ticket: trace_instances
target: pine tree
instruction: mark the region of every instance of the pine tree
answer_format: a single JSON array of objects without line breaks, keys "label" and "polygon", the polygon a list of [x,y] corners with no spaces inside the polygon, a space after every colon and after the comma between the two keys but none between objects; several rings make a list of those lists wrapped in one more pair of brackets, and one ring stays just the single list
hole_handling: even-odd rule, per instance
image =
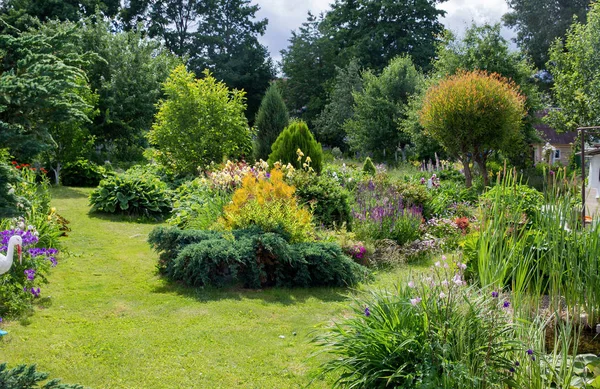
[{"label": "pine tree", "polygon": [[[302,121],[294,121],[278,136],[275,142],[272,146],[272,152],[269,157],[268,161],[271,166],[276,162],[280,162],[284,164],[291,164],[297,169],[303,168],[303,164],[310,158],[310,165],[316,173],[320,173],[322,166],[323,154],[321,144],[316,141],[312,133],[310,132],[306,123]],[[298,157],[298,150],[302,151],[302,157]]]},{"label": "pine tree", "polygon": [[257,130],[257,139],[256,158],[259,159],[267,160],[271,151],[271,147],[279,135],[289,123],[289,117],[287,109],[277,85],[272,83],[262,100],[261,104],[256,117],[255,126]]}]

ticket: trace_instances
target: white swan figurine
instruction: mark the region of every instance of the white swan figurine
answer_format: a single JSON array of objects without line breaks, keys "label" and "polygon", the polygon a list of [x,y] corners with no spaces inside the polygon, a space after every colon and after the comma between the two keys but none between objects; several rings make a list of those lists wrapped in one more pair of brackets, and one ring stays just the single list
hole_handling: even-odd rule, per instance
[{"label": "white swan figurine", "polygon": [[5,256],[0,254],[0,275],[8,272],[10,269],[13,263],[14,249],[16,245],[20,263],[22,263],[22,239],[20,235],[15,235],[10,238],[8,244],[7,255]]}]

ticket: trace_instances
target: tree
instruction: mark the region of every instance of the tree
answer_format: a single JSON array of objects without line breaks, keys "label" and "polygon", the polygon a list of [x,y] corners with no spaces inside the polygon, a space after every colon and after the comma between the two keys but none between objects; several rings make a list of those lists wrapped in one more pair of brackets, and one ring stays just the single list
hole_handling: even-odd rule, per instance
[{"label": "tree", "polygon": [[197,173],[197,168],[206,166],[212,162],[221,162],[224,157],[240,157],[251,150],[251,136],[244,113],[245,107],[244,91],[229,90],[225,84],[216,80],[207,70],[203,79],[195,79],[194,74],[186,70],[185,66],[181,65],[174,69],[164,85],[166,99],[160,102],[155,123],[148,135],[150,142],[157,147],[155,155],[158,162],[171,172],[182,175]]},{"label": "tree", "polygon": [[98,94],[98,113],[89,128],[90,135],[95,136],[97,145],[103,154],[101,160],[138,161],[142,159],[143,150],[147,147],[146,133],[150,130],[157,110],[156,105],[163,94],[162,85],[172,71],[181,61],[167,51],[158,41],[145,37],[138,31],[112,33],[108,22],[103,21],[98,14],[95,23],[89,22],[84,24],[80,46],[82,51],[93,51],[101,58],[91,63],[86,69],[92,89]]},{"label": "tree", "polygon": [[324,28],[327,38],[333,41],[335,47],[339,50],[341,59],[337,64],[344,66],[349,63],[351,58],[357,58],[363,67],[379,71],[388,65],[391,60],[400,55],[410,55],[417,66],[426,70],[435,55],[435,45],[444,28],[439,19],[446,12],[435,7],[446,0],[399,1],[395,0],[336,0],[332,5],[324,20]]},{"label": "tree", "polygon": [[[527,58],[520,52],[510,50],[508,41],[502,36],[499,24],[492,25],[486,24],[479,26],[474,24],[466,30],[464,38],[459,40],[451,34],[447,34],[443,43],[438,45],[434,71],[431,77],[430,84],[438,80],[461,71],[468,71],[481,70],[490,73],[496,73],[515,82],[519,87],[521,93],[527,97],[526,104],[528,115],[523,118],[522,135],[519,143],[515,143],[510,149],[504,151],[504,156],[508,157],[514,165],[524,167],[531,162],[531,158],[529,145],[539,140],[533,125],[538,121],[536,114],[542,107],[541,98],[535,79],[536,70]],[[431,141],[422,136],[422,130],[418,125],[418,115],[413,114],[421,110],[424,93],[421,93],[418,99],[411,105],[412,111],[408,116],[413,121],[413,127],[406,123],[401,124],[413,135],[413,140],[422,153],[429,149],[436,151]],[[424,87],[423,92],[428,88]]]},{"label": "tree", "polygon": [[273,83],[268,89],[262,101],[256,117],[255,126],[257,133],[257,142],[256,158],[259,159],[267,160],[271,151],[271,147],[279,135],[289,123],[289,117],[287,109],[279,90],[277,84]]},{"label": "tree", "polygon": [[71,21],[78,21],[83,17],[92,16],[98,10],[108,17],[113,17],[118,14],[120,7],[120,0],[69,0],[53,1],[43,0],[7,0],[1,10],[3,14],[14,12],[13,17],[18,17],[18,15],[27,15],[38,19],[43,22],[50,20]]},{"label": "tree", "polygon": [[507,0],[507,3],[512,10],[503,16],[504,24],[509,27],[516,29],[517,33],[515,40],[519,47],[532,57],[536,66],[540,69],[544,69],[547,61],[549,48],[556,38],[562,39],[572,23],[575,15],[580,22],[585,23],[587,12],[590,8],[591,0]]},{"label": "tree", "polygon": [[567,34],[565,42],[556,41],[552,47],[550,53],[549,69],[554,78],[553,95],[561,110],[551,111],[548,118],[552,125],[559,130],[573,131],[580,126],[596,126],[600,124],[600,66],[600,5],[595,3],[589,13],[586,24],[578,23],[574,24]]},{"label": "tree", "polygon": [[520,136],[520,128],[525,111],[525,97],[520,94],[515,84],[497,74],[490,74],[480,71],[461,72],[442,80],[428,89],[420,115],[420,122],[428,135],[434,138],[451,154],[456,155],[463,164],[467,187],[472,186],[472,177],[470,167],[471,160],[478,164],[486,186],[488,181],[486,161],[492,151],[509,147],[514,140]]},{"label": "tree", "polygon": [[354,111],[354,116],[346,122],[346,127],[349,143],[352,149],[358,152],[372,153],[375,158],[381,160],[396,154],[400,150],[404,151],[404,146],[409,143],[409,137],[398,131],[398,121],[403,119],[405,114],[409,97],[415,92],[422,78],[409,57],[404,56],[393,59],[383,71],[379,77],[369,71],[363,73],[363,92],[353,92],[355,102]]},{"label": "tree", "polygon": [[281,67],[286,78],[283,84],[283,94],[287,105],[292,111],[295,116],[311,124],[324,107],[327,96],[327,83],[335,76],[335,54],[333,44],[323,33],[320,28],[323,18],[323,14],[318,18],[309,12],[307,21],[303,23],[297,32],[293,31],[287,49],[281,51],[282,58]]},{"label": "tree", "polygon": [[88,56],[79,54],[72,42],[81,38],[75,25],[52,22],[43,29],[33,29],[22,32],[6,25],[5,31],[10,32],[0,35],[0,144],[8,146],[11,153],[22,161],[29,161],[40,152],[52,146],[50,127],[60,124],[66,126],[90,122],[86,112],[91,108],[82,95],[89,93],[89,86],[83,69],[88,62]]},{"label": "tree", "polygon": [[260,9],[258,5],[251,5],[249,0],[219,0],[213,2],[212,6],[208,7],[199,23],[194,39],[189,65],[199,76],[204,69],[209,69],[217,79],[222,80],[231,88],[242,89],[246,92],[247,104],[247,118],[252,122],[255,117],[264,92],[269,86],[270,81],[275,77],[275,70],[266,47],[259,43],[258,37],[264,35],[268,21],[264,19],[257,20],[256,14]]},{"label": "tree", "polygon": [[323,154],[321,144],[315,140],[306,123],[302,121],[293,121],[277,138],[272,147],[272,152],[269,156],[268,162],[272,167],[276,162],[280,162],[285,165],[289,164],[293,165],[296,169],[303,169],[307,163],[316,173],[320,173],[322,169]]},{"label": "tree", "polygon": [[332,147],[338,147],[342,150],[347,150],[345,122],[351,119],[354,114],[354,93],[362,91],[362,81],[360,73],[360,67],[357,60],[353,59],[346,68],[337,68],[337,74],[334,85],[327,104],[324,109],[315,121],[315,133],[318,139],[323,143]]}]

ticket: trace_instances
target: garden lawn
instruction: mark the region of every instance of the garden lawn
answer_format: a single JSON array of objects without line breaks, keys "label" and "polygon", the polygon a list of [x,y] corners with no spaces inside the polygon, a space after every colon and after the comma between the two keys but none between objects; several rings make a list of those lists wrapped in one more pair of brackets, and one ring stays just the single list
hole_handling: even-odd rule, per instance
[{"label": "garden lawn", "polygon": [[[88,215],[88,189],[60,188],[53,190],[53,204],[61,215],[69,219],[72,230],[64,241],[65,251],[49,278],[50,284],[42,287],[42,296],[49,297],[26,322],[5,323],[2,327],[10,333],[0,342],[0,362],[7,361],[10,367],[24,363],[37,363],[39,370],[50,373],[51,378],[60,378],[67,383],[80,383],[91,388],[291,388],[304,387],[315,377],[319,363],[326,357],[308,358],[317,350],[310,340],[315,329],[345,314],[348,306],[347,289],[275,289],[256,291],[237,289],[192,289],[172,284],[158,276],[156,270],[157,256],[146,242],[147,235],[156,225],[135,223],[122,218]],[[318,380],[313,383],[314,388],[329,387],[333,379]],[[383,283],[393,282],[397,274],[386,274]]]}]

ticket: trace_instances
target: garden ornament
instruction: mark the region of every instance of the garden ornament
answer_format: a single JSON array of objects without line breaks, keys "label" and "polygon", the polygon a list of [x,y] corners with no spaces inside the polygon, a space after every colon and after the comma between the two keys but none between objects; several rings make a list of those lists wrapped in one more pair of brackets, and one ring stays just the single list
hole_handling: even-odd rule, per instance
[{"label": "garden ornament", "polygon": [[10,238],[8,245],[7,252],[6,256],[0,254],[0,275],[8,272],[13,264],[13,260],[15,245],[19,256],[19,262],[22,263],[22,239],[20,235],[15,235]]}]

